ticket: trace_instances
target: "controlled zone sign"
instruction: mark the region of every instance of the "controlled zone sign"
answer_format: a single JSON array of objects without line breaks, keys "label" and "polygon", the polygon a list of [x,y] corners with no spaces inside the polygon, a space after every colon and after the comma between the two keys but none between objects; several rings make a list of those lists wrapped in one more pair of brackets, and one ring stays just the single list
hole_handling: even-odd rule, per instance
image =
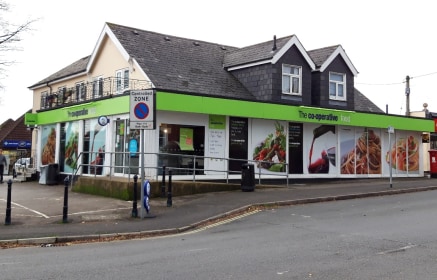
[{"label": "controlled zone sign", "polygon": [[155,129],[155,107],[155,91],[150,89],[151,90],[134,90],[130,91],[130,129]]}]

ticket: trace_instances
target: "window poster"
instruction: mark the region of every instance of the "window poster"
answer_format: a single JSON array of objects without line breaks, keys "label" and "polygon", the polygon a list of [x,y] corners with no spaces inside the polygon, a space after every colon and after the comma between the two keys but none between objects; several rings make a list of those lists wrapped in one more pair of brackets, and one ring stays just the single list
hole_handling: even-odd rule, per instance
[{"label": "window poster", "polygon": [[247,162],[248,156],[248,119],[246,118],[230,117],[229,120],[229,171],[236,171],[241,172],[242,168],[242,164]]},{"label": "window poster", "polygon": [[71,173],[77,168],[78,152],[78,148],[79,126],[79,122],[70,122],[66,123],[65,132],[65,145],[64,149],[65,153],[64,158],[64,172]]},{"label": "window poster", "polygon": [[192,151],[194,150],[193,143],[193,129],[191,128],[182,128],[181,126],[180,131],[179,141],[180,149],[183,151]]},{"label": "window poster", "polygon": [[254,146],[252,150],[252,159],[257,161],[256,166],[262,173],[281,172],[286,172],[286,156],[287,142],[285,128],[284,124],[278,121],[255,119],[253,121],[252,138],[252,142]]},{"label": "window poster", "polygon": [[340,174],[355,174],[355,161],[353,160],[355,156],[355,132],[354,127],[342,127],[339,129],[340,141]]},{"label": "window poster", "polygon": [[56,125],[50,125],[46,126],[42,126],[41,144],[41,163],[42,165],[46,165],[55,163],[56,141]]},{"label": "window poster", "polygon": [[288,128],[288,145],[289,149],[288,152],[289,174],[303,174],[303,123],[289,123]]},{"label": "window poster", "polygon": [[[382,165],[381,138],[379,129],[363,128],[352,128],[350,133],[342,133],[341,144],[341,174],[361,174],[365,175],[372,174],[382,174]],[[350,136],[354,135],[354,137]]]},{"label": "window poster", "polygon": [[390,164],[390,156],[391,158],[391,169],[398,174],[407,174],[405,173],[417,174],[419,173],[420,159],[420,147],[419,143],[421,135],[418,133],[406,132],[402,131],[394,133],[396,134],[395,140],[392,140],[392,144],[389,150],[386,155],[386,164]]},{"label": "window poster", "polygon": [[[208,162],[208,169],[213,170],[224,170],[228,162],[224,160],[225,156],[226,136],[226,116],[209,115],[208,138],[208,149],[210,157],[211,157]],[[213,173],[212,171],[208,173]]]},{"label": "window poster", "polygon": [[306,124],[304,129],[309,132],[304,135],[304,143],[308,143],[304,149],[304,157],[307,157],[308,161],[307,170],[310,174],[328,173],[333,174],[337,172],[337,141],[336,128],[334,125]]}]

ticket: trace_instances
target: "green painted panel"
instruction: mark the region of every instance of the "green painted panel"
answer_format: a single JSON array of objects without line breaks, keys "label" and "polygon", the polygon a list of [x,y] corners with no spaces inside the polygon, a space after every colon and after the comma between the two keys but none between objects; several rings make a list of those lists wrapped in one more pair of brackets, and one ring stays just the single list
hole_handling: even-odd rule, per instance
[{"label": "green painted panel", "polygon": [[[434,131],[434,121],[429,119],[379,114],[357,113],[359,112],[326,109],[303,106],[294,106],[237,100],[179,94],[157,91],[156,96],[157,115],[161,111],[169,111],[199,113],[203,114],[279,120],[307,123],[316,123],[349,126],[384,128],[392,126],[397,130],[422,131]],[[129,113],[129,104],[130,100],[129,96],[118,96],[112,98],[64,108],[43,112],[37,113],[36,123],[40,125],[53,123],[70,121],[82,119],[95,118],[99,116]]]},{"label": "green painted panel", "polygon": [[83,119],[96,118],[100,116],[128,113],[129,109],[129,96],[121,96],[103,100],[90,102],[88,103],[66,107],[54,110],[43,112],[37,113],[37,122],[39,125],[46,124],[79,120]]},{"label": "green painted panel", "polygon": [[392,126],[396,129],[414,131],[434,131],[434,124],[433,120],[420,118],[415,118],[391,115],[361,113],[350,111],[334,110],[303,106],[292,106],[227,99],[223,99],[199,96],[191,96],[161,92],[157,92],[157,109],[162,110],[222,115],[279,120],[340,125],[365,127],[386,128]]}]

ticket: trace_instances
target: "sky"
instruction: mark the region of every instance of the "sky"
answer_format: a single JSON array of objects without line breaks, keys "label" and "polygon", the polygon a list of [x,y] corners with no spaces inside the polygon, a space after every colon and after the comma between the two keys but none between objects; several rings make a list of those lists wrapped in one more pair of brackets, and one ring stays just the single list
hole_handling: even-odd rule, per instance
[{"label": "sky", "polygon": [[80,0],[70,1],[48,0],[2,0],[10,5],[9,12],[1,16],[11,23],[21,24],[29,20],[37,20],[31,25],[32,30],[21,35],[22,41],[17,44],[20,50],[6,53],[8,60],[16,61],[13,65],[6,68],[6,77],[1,78],[0,82],[3,88],[0,92],[0,124],[10,118],[15,120],[32,108],[32,92],[27,88],[81,58],[92,53],[106,21],[164,34],[237,47],[244,47],[281,37],[296,35],[306,51],[336,45],[341,45],[359,73],[355,78],[355,87],[379,107],[391,114],[405,115],[406,106],[406,76],[410,76],[410,111],[421,111],[425,102],[431,112],[437,112],[437,96],[433,81],[437,81],[437,41],[436,36],[437,18],[433,1],[425,0],[408,1],[370,0],[365,1],[335,0],[286,0],[266,1],[256,0],[246,1],[230,0],[212,1],[190,0],[148,0],[100,1]]}]

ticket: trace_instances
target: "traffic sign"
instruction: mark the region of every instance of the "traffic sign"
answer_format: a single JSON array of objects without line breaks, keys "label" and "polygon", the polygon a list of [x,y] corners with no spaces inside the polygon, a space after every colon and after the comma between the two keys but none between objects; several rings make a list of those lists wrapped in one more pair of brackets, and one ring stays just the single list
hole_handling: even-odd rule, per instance
[{"label": "traffic sign", "polygon": [[155,129],[155,94],[154,90],[136,90],[130,91],[130,129]]}]

